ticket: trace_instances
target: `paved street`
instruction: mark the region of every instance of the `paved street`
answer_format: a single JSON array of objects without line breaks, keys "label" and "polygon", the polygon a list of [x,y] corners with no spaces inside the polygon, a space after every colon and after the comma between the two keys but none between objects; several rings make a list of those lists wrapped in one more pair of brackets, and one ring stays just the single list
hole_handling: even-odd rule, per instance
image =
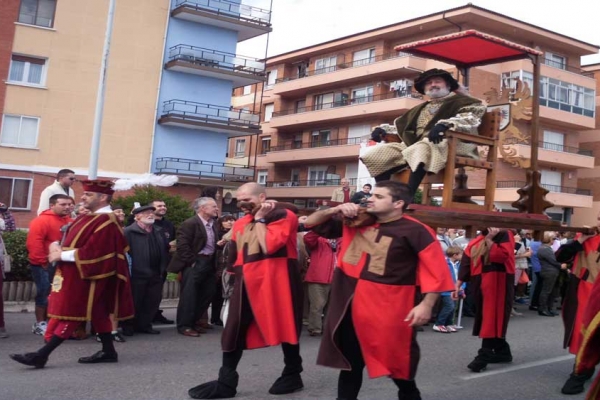
[{"label": "paved street", "polygon": [[[220,344],[220,330],[216,329],[198,338],[190,338],[178,335],[173,327],[160,327],[161,335],[139,335],[128,339],[127,343],[116,343],[120,359],[119,364],[82,365],[77,363],[78,357],[90,355],[100,348],[100,344],[93,340],[65,342],[52,356],[45,369],[36,370],[17,364],[8,358],[9,353],[31,351],[41,346],[41,337],[31,334],[32,313],[6,313],[6,325],[12,337],[0,341],[0,400],[107,399],[187,399],[187,389],[200,383],[216,378],[221,359]],[[560,388],[571,369],[574,359],[561,349],[562,327],[560,319],[540,317],[520,306],[526,316],[513,318],[509,326],[509,337],[515,362],[505,365],[490,365],[486,372],[479,374],[470,373],[466,366],[476,353],[481,341],[470,335],[471,318],[464,319],[465,329],[459,333],[443,334],[433,332],[430,325],[419,336],[422,352],[422,358],[417,378],[424,399],[457,399],[522,400],[583,399],[585,395],[565,396],[560,394]],[[246,352],[239,368],[240,376],[239,399],[276,399],[266,392],[283,368],[282,354],[278,347]],[[336,393],[337,371],[314,365],[320,339],[303,334],[301,342],[305,368],[303,375],[306,390],[284,397],[288,399],[335,399]],[[366,379],[359,399],[396,399],[393,383],[385,378],[374,380]],[[174,318],[175,310],[170,308],[164,312],[170,318]]]}]

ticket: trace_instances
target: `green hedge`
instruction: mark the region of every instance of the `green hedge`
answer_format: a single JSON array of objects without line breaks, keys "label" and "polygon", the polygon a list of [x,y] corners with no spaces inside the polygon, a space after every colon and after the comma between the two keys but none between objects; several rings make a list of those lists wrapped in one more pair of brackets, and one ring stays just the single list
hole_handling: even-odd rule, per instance
[{"label": "green hedge", "polygon": [[6,281],[28,281],[32,279],[29,267],[28,253],[26,247],[27,231],[18,230],[11,232],[5,232],[1,235],[5,244],[7,252],[12,258],[11,267],[12,265],[11,272],[6,274]]}]

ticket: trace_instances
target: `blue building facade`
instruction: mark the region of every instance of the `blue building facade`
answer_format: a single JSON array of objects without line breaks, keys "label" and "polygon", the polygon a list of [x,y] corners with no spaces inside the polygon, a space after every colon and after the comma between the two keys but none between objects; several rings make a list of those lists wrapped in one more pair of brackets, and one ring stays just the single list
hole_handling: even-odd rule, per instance
[{"label": "blue building facade", "polygon": [[165,44],[164,61],[158,99],[158,109],[152,153],[152,171],[157,172],[196,176],[200,178],[248,181],[254,179],[254,169],[225,165],[228,137],[260,133],[259,115],[249,110],[238,110],[231,107],[232,92],[234,88],[265,81],[264,62],[236,55],[237,42],[271,32],[270,11],[241,4],[237,1],[223,0],[172,0]]}]

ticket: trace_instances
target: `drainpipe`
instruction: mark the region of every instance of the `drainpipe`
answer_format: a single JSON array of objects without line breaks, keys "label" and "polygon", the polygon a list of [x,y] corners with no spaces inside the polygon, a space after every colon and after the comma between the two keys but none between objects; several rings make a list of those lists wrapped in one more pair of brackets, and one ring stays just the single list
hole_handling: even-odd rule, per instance
[{"label": "drainpipe", "polygon": [[169,25],[171,16],[170,15],[172,4],[172,0],[169,0],[167,15],[165,26],[163,42],[163,49],[161,57],[161,70],[159,76],[157,92],[155,112],[154,115],[154,122],[152,130],[151,143],[149,161],[149,165],[148,172],[152,171],[153,159],[153,154],[158,113],[161,88],[162,76],[165,71],[164,68],[164,61],[166,50],[166,44]]}]

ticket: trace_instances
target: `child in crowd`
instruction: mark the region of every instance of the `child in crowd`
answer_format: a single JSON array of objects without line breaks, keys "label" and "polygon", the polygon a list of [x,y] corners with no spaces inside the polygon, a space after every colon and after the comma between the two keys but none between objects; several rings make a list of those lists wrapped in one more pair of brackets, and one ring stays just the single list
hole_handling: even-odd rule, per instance
[{"label": "child in crowd", "polygon": [[[434,331],[442,333],[449,333],[458,331],[453,324],[455,306],[455,302],[451,297],[451,292],[443,292],[441,295],[441,299],[442,305],[437,317],[436,322],[433,328]],[[446,251],[446,260],[455,284],[457,279],[457,274],[459,263],[462,257],[462,248],[458,246],[449,246]]]}]

